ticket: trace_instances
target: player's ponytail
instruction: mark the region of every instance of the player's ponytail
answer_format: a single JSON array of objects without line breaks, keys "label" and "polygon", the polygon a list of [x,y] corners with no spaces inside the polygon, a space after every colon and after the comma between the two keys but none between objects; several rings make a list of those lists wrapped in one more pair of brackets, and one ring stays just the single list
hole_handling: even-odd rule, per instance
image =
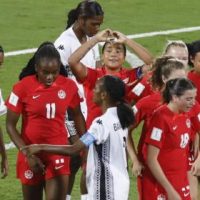
[{"label": "player's ponytail", "polygon": [[67,29],[72,26],[79,17],[81,17],[85,19],[92,18],[96,16],[103,16],[104,14],[104,13],[101,6],[98,2],[89,0],[85,0],[85,1],[80,2],[76,8],[69,11],[68,16],[67,24],[66,29]]},{"label": "player's ponytail", "polygon": [[134,121],[134,114],[132,108],[124,101],[125,93],[125,85],[123,81],[117,77],[116,77],[108,75],[103,77],[104,88],[110,97],[110,99],[117,107],[117,112],[122,129],[124,129],[130,126]]},{"label": "player's ponytail", "polygon": [[161,90],[165,84],[163,80],[163,78],[167,79],[172,74],[174,70],[181,69],[185,69],[185,67],[182,62],[181,62],[173,57],[169,56],[162,56],[164,57],[157,58],[153,64],[152,69],[152,76],[151,81],[152,85],[155,90]]},{"label": "player's ponytail", "polygon": [[162,95],[163,97],[163,99],[164,103],[168,103],[172,100],[172,96],[175,95],[178,97],[182,96],[186,90],[191,90],[196,88],[192,82],[188,79],[183,78],[180,78],[176,79],[172,79],[167,82],[164,90]]},{"label": "player's ponytail", "polygon": [[72,26],[77,19],[78,17],[77,9],[73,9],[69,11],[68,16],[67,24],[66,29],[67,29]]},{"label": "player's ponytail", "polygon": [[4,50],[2,46],[0,44],[0,53],[4,53]]},{"label": "player's ponytail", "polygon": [[[46,41],[48,42],[44,42],[40,45],[35,53],[30,59],[26,65],[22,70],[20,73],[19,78],[19,80],[21,80],[26,77],[32,75],[36,74],[35,66],[36,60],[36,55],[38,55],[38,51],[45,46],[52,46],[52,48],[55,48],[53,43]],[[67,76],[67,74],[66,70],[65,70],[63,65],[61,63],[60,73],[61,75],[66,76]]]}]

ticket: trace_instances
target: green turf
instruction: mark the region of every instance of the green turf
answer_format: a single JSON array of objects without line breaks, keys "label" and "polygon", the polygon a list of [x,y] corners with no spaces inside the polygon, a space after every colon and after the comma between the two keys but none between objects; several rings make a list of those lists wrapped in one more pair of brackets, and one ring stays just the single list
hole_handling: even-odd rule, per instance
[{"label": "green turf", "polygon": [[[47,40],[54,41],[65,28],[67,12],[76,6],[79,1],[71,0],[12,0],[0,0],[0,44],[4,46],[6,52],[11,51],[36,47],[42,42]],[[155,31],[181,28],[186,27],[199,26],[199,12],[200,2],[196,0],[166,0],[122,0],[99,0],[105,12],[105,19],[101,29],[110,28],[114,30],[118,30],[126,34],[132,34]],[[31,56],[31,54],[12,57],[7,57],[5,61],[3,69],[0,70],[0,82],[4,97],[8,96],[14,82],[16,82],[21,69],[26,63]],[[0,199],[4,200],[18,200],[22,199],[20,182],[15,178],[15,169],[16,149],[8,151],[10,167],[10,175],[4,180],[0,180]],[[187,42],[199,39],[200,31],[175,34],[166,36],[157,36],[146,38],[142,38],[135,40],[145,46],[155,55],[159,55],[162,51],[163,47],[167,40],[177,39],[181,39]],[[131,177],[131,182],[130,199],[137,199],[136,192],[135,178]],[[79,196],[78,178],[73,193],[73,199],[78,200]],[[0,123],[5,133],[5,117],[1,117]],[[9,142],[8,134],[5,134],[5,141]],[[136,133],[134,138],[138,139],[140,133]]]}]

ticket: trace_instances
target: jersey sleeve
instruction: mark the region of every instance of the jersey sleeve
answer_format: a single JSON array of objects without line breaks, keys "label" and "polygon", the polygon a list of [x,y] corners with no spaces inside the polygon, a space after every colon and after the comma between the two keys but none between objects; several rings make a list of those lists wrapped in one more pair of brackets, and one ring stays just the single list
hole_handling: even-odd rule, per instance
[{"label": "jersey sleeve", "polygon": [[5,103],[8,109],[9,109],[14,112],[19,113],[21,113],[23,108],[23,98],[25,95],[25,91],[26,91],[21,83],[20,82],[14,85],[11,93],[6,101],[6,103]]},{"label": "jersey sleeve", "polygon": [[161,113],[157,112],[155,112],[150,120],[149,127],[147,127],[147,132],[145,140],[146,143],[157,147],[158,148],[162,148],[164,140],[165,140],[165,136],[164,131],[165,129],[163,120],[162,115]]},{"label": "jersey sleeve", "polygon": [[97,71],[96,69],[92,69],[88,67],[87,68],[87,75],[84,80],[83,80],[79,82],[85,86],[83,87],[87,87],[89,89],[93,89],[96,83],[97,77]]},{"label": "jersey sleeve", "polygon": [[145,118],[147,113],[146,109],[147,103],[145,100],[146,99],[142,99],[136,103],[132,108],[133,108],[133,110],[135,117],[135,121],[134,125],[137,126],[141,121],[145,120]]},{"label": "jersey sleeve", "polygon": [[100,144],[105,142],[107,139],[109,135],[109,131],[107,130],[105,122],[102,122],[104,121],[100,118],[96,118],[92,123],[92,124],[89,129],[88,132],[89,133],[95,138],[96,144]]},{"label": "jersey sleeve", "polygon": [[200,132],[200,104],[196,101],[195,105],[194,105],[189,114],[190,119],[192,123],[192,129],[196,132]]},{"label": "jersey sleeve", "polygon": [[72,54],[70,46],[66,45],[69,43],[60,38],[58,38],[55,42],[54,44],[60,55],[61,61],[64,66],[68,66],[68,60],[70,55]]},{"label": "jersey sleeve", "polygon": [[136,102],[146,96],[150,95],[151,93],[151,87],[149,82],[144,78],[134,86],[130,91],[128,95],[129,99],[130,99],[135,102]]}]

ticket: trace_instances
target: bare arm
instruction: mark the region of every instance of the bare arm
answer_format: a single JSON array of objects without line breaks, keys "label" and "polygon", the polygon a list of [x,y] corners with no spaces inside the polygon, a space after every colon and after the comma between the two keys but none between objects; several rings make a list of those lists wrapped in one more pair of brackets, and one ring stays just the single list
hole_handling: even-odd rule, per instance
[{"label": "bare arm", "polygon": [[7,156],[3,140],[3,134],[1,128],[0,129],[0,149],[1,159],[2,157],[1,162],[1,168],[2,178],[5,178],[8,174],[8,165]]},{"label": "bare arm", "polygon": [[11,139],[14,143],[18,149],[24,146],[25,146],[25,144],[21,137],[19,132],[16,127],[17,127],[17,123],[19,119],[20,115],[8,109],[7,114],[6,121],[6,125],[7,131]]},{"label": "bare arm", "polygon": [[171,200],[181,200],[181,198],[180,196],[168,180],[163,171],[157,159],[160,150],[156,147],[151,145],[148,145],[147,154],[147,164],[151,172],[155,178],[161,185],[166,191],[168,195],[168,199]]},{"label": "bare arm", "polygon": [[[24,145],[25,147],[25,143],[21,137],[21,135],[17,129],[17,123],[19,119],[20,115],[8,109],[7,114],[6,121],[6,125],[7,131],[11,139],[14,143],[18,149],[21,149]],[[30,158],[27,154],[27,150],[25,149],[22,151],[25,156],[27,156],[27,158],[30,168],[35,172],[45,171],[44,170],[44,166],[40,159],[36,156],[31,156]]]},{"label": "bare arm", "polygon": [[86,125],[84,117],[81,111],[80,106],[75,107],[77,108],[69,109],[69,113],[70,112],[72,119],[73,119],[75,124],[75,128],[79,136],[83,135],[86,131]]},{"label": "bare arm", "polygon": [[80,61],[86,54],[91,48],[99,42],[103,41],[107,41],[106,40],[110,33],[110,30],[105,30],[101,32],[100,32],[91,39],[85,43],[83,44],[69,57],[68,62],[71,69],[77,80],[78,79],[80,81],[84,80],[87,75],[87,67],[80,62]]},{"label": "bare arm", "polygon": [[79,139],[72,145],[58,145],[40,144],[35,144],[31,145],[21,148],[22,151],[25,150],[27,151],[29,156],[30,156],[37,153],[41,151],[44,151],[50,153],[64,155],[73,155],[79,153],[82,149],[86,148],[85,144]]},{"label": "bare arm", "polygon": [[136,151],[134,142],[132,136],[132,131],[130,128],[127,141],[127,149],[128,153],[133,165],[132,168],[132,173],[136,176],[142,175],[141,174],[143,166],[140,162],[137,156],[137,152]]},{"label": "bare arm", "polygon": [[141,60],[143,60],[146,65],[148,65],[152,64],[154,58],[153,56],[148,50],[138,43],[131,39],[130,39],[123,34],[119,32],[115,31],[117,32],[114,32],[114,33],[120,42],[121,42],[127,45]]}]

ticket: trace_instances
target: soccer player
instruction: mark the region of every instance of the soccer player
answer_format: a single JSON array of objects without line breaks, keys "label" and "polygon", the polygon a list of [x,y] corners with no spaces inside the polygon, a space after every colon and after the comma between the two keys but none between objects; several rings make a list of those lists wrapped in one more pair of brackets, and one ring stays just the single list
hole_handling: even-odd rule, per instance
[{"label": "soccer player", "polygon": [[167,82],[163,94],[164,105],[158,108],[153,114],[151,119],[150,119],[145,141],[147,144],[147,166],[153,176],[149,177],[145,176],[143,181],[145,186],[143,191],[144,193],[144,199],[152,200],[157,199],[180,200],[191,200],[189,184],[187,175],[189,142],[191,137],[191,123],[190,118],[186,113],[195,105],[196,92],[196,88],[190,80],[182,78],[183,79],[172,79]]},{"label": "soccer player", "polygon": [[38,151],[45,152],[58,153],[64,155],[70,155],[79,151],[84,148],[89,147],[86,173],[87,179],[88,199],[92,200],[103,199],[128,200],[129,186],[129,178],[127,170],[126,147],[126,141],[128,133],[128,128],[131,123],[133,123],[134,117],[132,109],[128,104],[124,103],[125,89],[125,84],[117,77],[106,75],[98,80],[94,89],[93,101],[102,108],[103,114],[95,119],[86,133],[73,145],[67,145],[60,146],[41,144],[32,145],[25,148],[30,155],[35,155]]},{"label": "soccer player", "polygon": [[[74,76],[72,73],[68,63],[68,60],[71,54],[78,48],[87,41],[100,30],[100,26],[103,22],[104,14],[103,10],[101,6],[98,2],[94,1],[85,0],[78,3],[77,7],[69,11],[68,15],[67,24],[66,30],[57,38],[54,44],[59,52],[61,57],[61,61],[64,66],[69,78],[70,78],[76,81]],[[72,156],[70,164],[71,172],[69,179],[69,184],[68,191],[67,200],[71,200],[71,194],[73,186],[75,180],[75,176],[81,164],[81,158],[77,155]],[[100,55],[99,54],[99,48],[97,44],[87,53],[81,61],[92,68],[96,68],[100,63],[99,59]],[[69,131],[71,137],[70,142],[75,137],[76,131],[74,127],[73,117],[71,116],[69,111],[66,115],[66,119],[65,123]],[[80,93],[84,99],[81,103],[81,110],[85,118],[87,117],[87,109],[83,87],[82,85],[76,82]],[[85,181],[82,175],[80,187],[81,193],[81,198],[82,200],[86,199],[87,189],[86,191]]]},{"label": "soccer player", "polygon": [[[36,74],[25,77],[20,81],[14,85],[13,89],[6,103],[8,108],[6,124],[8,133],[10,137],[17,147],[19,149],[25,145],[37,143],[58,144],[63,145],[67,144],[67,131],[64,124],[65,112],[68,107],[73,112],[76,129],[81,134],[85,132],[85,123],[84,118],[80,110],[80,103],[81,99],[78,94],[78,89],[75,83],[71,80],[63,76],[59,75],[60,67],[60,56],[53,44],[45,44],[40,48],[39,48],[35,56],[35,68]],[[47,199],[58,200],[65,200],[67,192],[69,169],[69,157],[55,154],[48,155],[43,153],[32,156],[28,156],[26,150],[19,152],[17,162],[17,176],[21,182],[24,199],[31,200],[42,200],[43,192],[43,188],[45,188],[46,196]],[[22,115],[22,127],[20,132],[17,128],[17,123],[19,120],[20,115]]]},{"label": "soccer player", "polygon": [[[163,53],[163,56],[171,56],[175,58],[176,58],[183,63],[186,68],[187,68],[188,64],[188,50],[186,45],[183,41],[179,40],[172,40],[174,41],[169,41],[166,46]],[[152,74],[151,69],[150,67],[150,71],[145,75],[143,77],[140,82],[136,84],[129,94],[129,99],[133,99],[131,101],[135,103],[144,97],[152,94],[153,93],[153,89],[151,86],[151,81],[150,81]]]},{"label": "soccer player", "polygon": [[[200,104],[200,88],[199,84],[200,84],[199,80],[200,76],[200,68],[199,64],[200,56],[200,40],[198,40],[187,44],[189,55],[189,64],[192,68],[189,72],[188,74],[188,78],[193,81],[197,89],[197,94],[196,99]],[[191,174],[190,175],[190,180],[193,186],[194,187],[191,187],[192,200],[196,200],[200,199],[198,197],[198,177]],[[191,161],[195,162],[194,161],[195,155],[193,155],[193,160],[191,156]],[[195,145],[199,148],[199,142]],[[198,162],[197,160],[196,164]]]},{"label": "soccer player", "polygon": [[[127,38],[126,36],[119,32],[113,32],[109,29],[102,31],[95,35],[92,39],[85,43],[73,53],[70,57],[68,61],[73,73],[78,81],[83,84],[85,90],[86,98],[87,105],[89,114],[87,118],[87,127],[89,127],[91,123],[96,117],[101,115],[101,109],[92,101],[93,91],[96,81],[100,78],[108,74],[113,75],[118,77],[124,81],[127,87],[127,93],[135,83],[142,75],[142,68],[132,69],[123,68],[123,64],[125,60],[126,53],[126,49],[125,45],[129,46],[139,57],[149,57],[150,59],[150,54],[146,50],[133,40]],[[102,51],[102,58],[103,66],[100,68],[92,69],[82,63],[81,64],[81,60],[90,49],[99,42],[105,41]]]},{"label": "soccer player", "polygon": [[[0,146],[1,162],[1,168],[2,178],[5,178],[8,174],[8,164],[6,152],[3,140],[3,133],[1,127],[0,128]],[[7,110],[5,105],[4,102],[2,95],[1,88],[0,90],[0,116],[6,113]],[[4,60],[4,51],[1,45],[0,48],[0,69],[3,64]]]},{"label": "soccer player", "polygon": [[[133,174],[137,176],[138,176],[138,187],[139,194],[140,200],[143,200],[143,188],[144,190],[143,182],[143,176],[148,175],[146,172],[145,167],[143,170],[143,166],[145,166],[146,156],[146,147],[145,140],[147,129],[151,116],[155,109],[162,105],[162,100],[161,93],[164,89],[165,87],[165,83],[169,80],[175,78],[183,77],[187,78],[187,73],[185,68],[183,64],[177,60],[172,57],[166,56],[162,56],[164,57],[158,58],[156,59],[152,66],[152,81],[151,79],[152,88],[154,88],[154,93],[150,95],[145,97],[137,102],[133,107],[133,108],[135,115],[135,119],[134,128],[138,126],[143,120],[144,122],[142,129],[141,135],[140,137],[138,147],[138,160],[137,157],[133,157],[137,159],[132,159],[133,165]],[[142,177],[140,176],[137,175],[142,175]],[[129,139],[131,140],[130,136]]]},{"label": "soccer player", "polygon": [[196,100],[200,103],[200,72],[200,67],[199,63],[200,59],[200,40],[196,41],[195,41],[189,44],[187,44],[188,49],[189,53],[189,63],[192,68],[192,69],[188,74],[188,78],[193,81],[195,85],[197,88],[197,95]]}]

